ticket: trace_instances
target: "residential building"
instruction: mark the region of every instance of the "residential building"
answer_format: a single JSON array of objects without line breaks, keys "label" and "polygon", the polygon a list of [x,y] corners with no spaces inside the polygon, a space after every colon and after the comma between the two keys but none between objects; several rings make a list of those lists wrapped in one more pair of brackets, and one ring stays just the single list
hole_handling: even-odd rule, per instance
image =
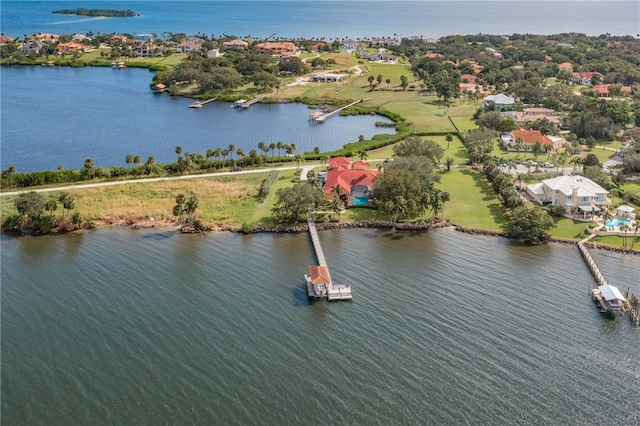
[{"label": "residential building", "polygon": [[572,72],[572,81],[578,84],[583,85],[591,85],[593,82],[593,77],[596,76],[598,77],[599,81],[601,81],[604,79],[604,75],[598,72]]},{"label": "residential building", "polygon": [[22,43],[21,49],[23,53],[28,54],[39,54],[44,47],[46,45],[42,42],[37,40],[33,40],[35,41],[30,41],[23,44]]},{"label": "residential building", "polygon": [[58,41],[59,37],[59,35],[50,33],[40,33],[36,35],[35,35],[30,38],[30,40],[35,40],[40,41],[44,43],[53,43]]},{"label": "residential building", "polygon": [[0,36],[0,44],[14,43],[14,39],[10,37],[3,34],[1,35]]},{"label": "residential building", "polygon": [[198,43],[186,41],[184,42],[179,43],[176,47],[176,51],[179,53],[188,54],[189,52],[196,51],[200,51],[202,48],[202,44]]},{"label": "residential building", "polygon": [[69,54],[73,54],[82,53],[91,48],[90,47],[80,43],[72,42],[67,43],[59,43],[56,47],[57,52],[62,55]]},{"label": "residential building", "polygon": [[552,179],[547,179],[535,184],[527,185],[527,193],[536,201],[540,204],[548,204],[562,206],[569,212],[582,212],[585,214],[592,211],[609,207],[612,201],[608,198],[608,191],[586,177],[580,176],[560,176]]},{"label": "residential building", "polygon": [[299,53],[296,46],[293,42],[287,41],[282,42],[266,42],[258,44],[256,48],[258,54],[265,54],[277,56],[295,56]]},{"label": "residential building", "polygon": [[340,47],[341,50],[364,50],[366,47],[364,43],[359,41],[355,41],[351,39],[344,39],[346,40],[342,40]]},{"label": "residential building", "polygon": [[71,41],[78,43],[89,43],[93,40],[91,38],[83,34],[77,33],[79,34],[74,34]]},{"label": "residential building", "polygon": [[503,148],[509,151],[514,151],[518,150],[517,146],[518,140],[522,140],[524,150],[532,151],[536,143],[540,143],[543,149],[547,145],[554,149],[554,143],[546,136],[541,134],[540,130],[514,130],[514,131],[502,134],[500,138]]},{"label": "residential building", "polygon": [[565,62],[558,64],[558,67],[559,71],[564,71],[573,72],[573,64],[570,62]]},{"label": "residential building", "polygon": [[521,127],[525,127],[529,123],[544,119],[548,121],[557,129],[560,124],[560,120],[554,116],[554,110],[546,108],[526,108],[521,111],[510,111],[505,114],[511,117]]},{"label": "residential building", "polygon": [[515,99],[502,93],[494,95],[486,96],[483,100],[483,105],[485,109],[486,109],[493,105],[494,109],[500,109],[503,107],[512,107],[515,103]]},{"label": "residential building", "polygon": [[[598,85],[592,86],[592,90],[601,98],[611,98],[609,89],[612,84],[602,84]],[[632,88],[629,86],[621,86],[622,96],[629,96],[632,92]]]},{"label": "residential building", "polygon": [[378,53],[374,53],[362,52],[358,55],[359,58],[364,59],[371,61],[387,61],[394,62],[398,59],[395,55],[384,52],[384,49],[381,49]]},{"label": "residential building", "polygon": [[357,161],[352,163],[348,158],[342,157],[334,157],[329,160],[329,169],[326,176],[324,188],[325,199],[329,200],[333,198],[338,191],[348,206],[368,206],[373,205],[373,191],[375,186],[373,182],[376,176],[383,173],[377,170],[369,170],[369,163],[365,161]]},{"label": "residential building", "polygon": [[144,42],[133,48],[133,51],[136,56],[140,58],[148,58],[160,56],[164,53],[164,47],[155,45],[150,42]]},{"label": "residential building", "polygon": [[234,40],[223,42],[223,49],[226,51],[241,51],[247,49],[249,45],[250,44],[245,41],[240,39],[234,39]]},{"label": "residential building", "polygon": [[378,38],[372,38],[371,43],[371,47],[380,47],[395,46],[400,44],[398,40],[394,38],[390,37],[382,37]]}]

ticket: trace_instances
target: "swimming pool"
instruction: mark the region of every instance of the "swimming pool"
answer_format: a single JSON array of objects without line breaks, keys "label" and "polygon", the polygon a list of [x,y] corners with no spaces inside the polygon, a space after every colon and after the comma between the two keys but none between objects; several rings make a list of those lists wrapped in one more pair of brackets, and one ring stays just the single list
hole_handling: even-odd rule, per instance
[{"label": "swimming pool", "polygon": [[630,222],[630,220],[625,218],[616,218],[606,222],[605,225],[607,227],[615,227],[619,226],[623,224],[627,224],[627,226]]}]

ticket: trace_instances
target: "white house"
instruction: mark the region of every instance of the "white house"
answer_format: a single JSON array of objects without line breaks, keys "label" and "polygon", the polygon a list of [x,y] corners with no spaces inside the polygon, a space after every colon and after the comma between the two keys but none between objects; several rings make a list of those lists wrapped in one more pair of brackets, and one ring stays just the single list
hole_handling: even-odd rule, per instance
[{"label": "white house", "polygon": [[527,185],[527,193],[536,201],[540,204],[562,205],[568,211],[581,211],[584,213],[598,209],[605,208],[611,205],[611,200],[607,197],[608,191],[586,177],[580,176],[561,176],[551,179],[547,179],[535,184]]},{"label": "white house", "polygon": [[485,109],[493,103],[494,107],[499,108],[505,106],[511,106],[515,104],[515,99],[504,94],[500,93],[501,94],[486,96],[483,100],[483,105]]}]

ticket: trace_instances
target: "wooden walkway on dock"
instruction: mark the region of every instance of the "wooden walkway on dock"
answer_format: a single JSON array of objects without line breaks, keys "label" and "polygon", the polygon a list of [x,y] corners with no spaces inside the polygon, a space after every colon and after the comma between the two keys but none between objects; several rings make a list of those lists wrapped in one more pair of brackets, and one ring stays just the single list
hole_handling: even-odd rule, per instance
[{"label": "wooden walkway on dock", "polygon": [[308,116],[310,121],[320,122],[324,122],[328,118],[339,113],[341,111],[352,106],[365,101],[369,100],[370,98],[362,99],[353,102],[347,105],[333,111],[326,113],[312,113]]},{"label": "wooden walkway on dock", "polygon": [[189,108],[200,108],[203,106],[216,100],[216,98],[212,98],[202,101],[198,101],[194,102],[189,105]]},{"label": "wooden walkway on dock", "polygon": [[[585,245],[587,242],[596,236],[596,234],[591,234],[591,235],[577,243],[579,249],[589,268],[598,282],[600,286],[607,286],[609,285],[595,262],[588,251]],[[640,314],[638,313],[637,306],[632,305],[629,300],[628,291],[624,299],[621,304],[621,308],[623,312],[629,312],[632,321],[636,324],[640,324]],[[634,296],[633,300],[637,300]]]},{"label": "wooden walkway on dock", "polygon": [[[326,298],[328,301],[341,300],[352,300],[351,286],[336,284],[332,281],[326,262],[326,261],[318,235],[314,219],[310,217],[308,219],[308,228],[317,262],[318,266],[323,267],[323,270],[326,271]],[[307,288],[310,299],[314,293],[310,287],[312,285],[307,278]]]},{"label": "wooden walkway on dock", "polygon": [[242,108],[248,108],[252,105],[261,101],[265,98],[263,97],[259,97],[243,103],[239,105],[241,109]]}]

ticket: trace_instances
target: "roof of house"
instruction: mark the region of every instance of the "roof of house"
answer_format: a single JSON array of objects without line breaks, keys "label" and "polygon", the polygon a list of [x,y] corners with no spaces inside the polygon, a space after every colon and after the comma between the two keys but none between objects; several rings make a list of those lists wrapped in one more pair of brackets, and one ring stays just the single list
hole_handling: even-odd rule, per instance
[{"label": "roof of house", "polygon": [[337,167],[329,170],[326,178],[324,190],[325,193],[331,193],[334,187],[338,186],[342,188],[343,192],[347,194],[351,192],[352,187],[356,185],[362,185],[374,188],[373,179],[382,172],[375,170],[349,169],[341,167]]},{"label": "roof of house", "polygon": [[604,297],[607,301],[618,300],[626,300],[617,287],[612,286],[608,285],[604,285],[598,287]]},{"label": "roof of house", "polygon": [[582,197],[592,197],[598,194],[607,194],[608,191],[586,177],[580,176],[560,176],[555,178],[543,180],[542,183],[544,184],[552,190],[557,190],[566,195],[572,195],[574,190],[577,190],[577,196]]},{"label": "roof of house", "polygon": [[564,62],[559,64],[558,63],[558,68],[562,70],[565,69],[569,69],[573,70],[573,64],[569,62]]},{"label": "roof of house", "polygon": [[635,210],[634,208],[627,205],[624,205],[617,207],[617,210],[629,213],[633,212]]},{"label": "roof of house", "polygon": [[515,102],[514,98],[508,96],[502,93],[499,94],[486,96],[484,99],[484,103],[493,102],[496,104],[503,105],[511,105],[515,103]]},{"label": "roof of house", "polygon": [[321,265],[322,266],[311,265],[307,268],[309,269],[309,276],[313,284],[321,284],[330,283],[331,281],[329,273],[327,266]]},{"label": "roof of house", "polygon": [[338,165],[348,166],[352,163],[351,162],[348,158],[340,156],[336,157],[333,157],[328,160],[328,164],[331,166],[340,166]]},{"label": "roof of house", "polygon": [[548,138],[542,134],[540,130],[514,130],[512,133],[514,142],[518,139],[522,139],[525,144],[529,145],[533,145],[537,142],[539,142],[543,145],[553,145],[553,142]]}]

